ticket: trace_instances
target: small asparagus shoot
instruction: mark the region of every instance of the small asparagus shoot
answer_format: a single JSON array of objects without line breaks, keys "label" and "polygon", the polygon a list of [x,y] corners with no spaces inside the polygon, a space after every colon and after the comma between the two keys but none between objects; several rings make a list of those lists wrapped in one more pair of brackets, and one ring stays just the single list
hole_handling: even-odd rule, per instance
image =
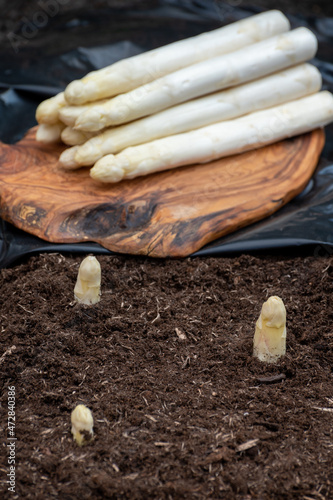
[{"label": "small asparagus shoot", "polygon": [[92,305],[98,303],[100,299],[101,270],[100,264],[97,259],[93,256],[88,256],[82,261],[80,266],[76,283],[74,290],[74,293],[76,301],[82,304],[88,305]]},{"label": "small asparagus shoot", "polygon": [[273,363],[277,362],[279,358],[285,354],[286,350],[286,310],[282,299],[276,296],[271,296],[263,305],[259,319],[257,320],[254,338],[254,348],[253,353],[260,361],[268,363]]},{"label": "small asparagus shoot", "polygon": [[90,409],[83,404],[79,404],[74,409],[71,414],[71,421],[72,427],[71,431],[73,435],[74,439],[79,446],[83,445],[90,441],[93,437],[93,417]]}]

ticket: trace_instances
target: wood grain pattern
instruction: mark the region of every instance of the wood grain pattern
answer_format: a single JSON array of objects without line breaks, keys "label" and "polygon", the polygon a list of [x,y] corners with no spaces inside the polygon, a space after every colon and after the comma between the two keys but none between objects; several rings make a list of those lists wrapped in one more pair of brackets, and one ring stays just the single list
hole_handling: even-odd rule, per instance
[{"label": "wood grain pattern", "polygon": [[67,173],[56,165],[63,146],[44,146],[35,142],[35,129],[31,129],[21,141],[14,145],[0,144],[0,216],[18,227],[45,240],[56,243],[70,243],[86,241],[94,241],[113,251],[124,253],[149,255],[156,257],[182,257],[187,256],[213,240],[259,220],[273,213],[302,191],[313,174],[325,141],[324,133],[321,129],[253,151],[202,165],[195,165],[158,173],[113,185],[103,185],[89,178],[89,168]]}]

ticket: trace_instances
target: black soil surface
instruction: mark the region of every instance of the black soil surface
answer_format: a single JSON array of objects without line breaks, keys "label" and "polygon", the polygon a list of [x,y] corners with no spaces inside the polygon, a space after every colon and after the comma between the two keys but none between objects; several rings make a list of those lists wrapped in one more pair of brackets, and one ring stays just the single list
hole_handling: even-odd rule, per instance
[{"label": "black soil surface", "polygon": [[[333,370],[332,294],[333,258],[301,258],[255,257],[158,260],[112,256],[99,256],[103,276],[101,302],[91,308],[74,302],[73,290],[81,258],[46,253],[1,272],[1,330],[0,351],[2,451],[0,498],[60,499],[220,499],[257,500],[288,499],[333,499],[333,493]],[[256,322],[263,302],[272,294],[283,298],[287,311],[287,354],[275,365],[265,365],[252,357],[252,341]],[[72,439],[70,421],[71,410],[81,402],[93,410],[95,439],[80,449]],[[8,491],[8,480],[11,432],[15,434],[15,493]],[[15,387],[15,429],[7,424],[8,390]]]}]

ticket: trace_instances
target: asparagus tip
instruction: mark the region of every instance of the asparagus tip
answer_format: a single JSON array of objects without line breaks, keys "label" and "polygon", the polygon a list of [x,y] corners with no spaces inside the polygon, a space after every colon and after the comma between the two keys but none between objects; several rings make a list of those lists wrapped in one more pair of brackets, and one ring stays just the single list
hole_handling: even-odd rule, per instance
[{"label": "asparagus tip", "polygon": [[97,259],[93,256],[87,256],[81,263],[78,274],[76,284],[74,290],[74,294],[76,301],[82,304],[89,305],[93,305],[99,302],[100,298],[101,271],[101,267]]},{"label": "asparagus tip", "polygon": [[83,404],[79,404],[74,409],[71,414],[71,422],[72,426],[71,430],[74,439],[79,446],[83,445],[90,441],[93,437],[93,427],[94,423],[92,414],[90,409]]},{"label": "asparagus tip", "polygon": [[73,170],[79,168],[80,166],[75,160],[75,154],[78,148],[78,146],[74,146],[72,147],[64,150],[61,154],[59,158],[58,164],[62,167],[69,170]]},{"label": "asparagus tip", "polygon": [[90,171],[90,176],[95,180],[102,181],[100,182],[115,183],[121,181],[125,177],[126,173],[124,166],[119,163],[119,158],[114,157],[116,156],[111,154],[103,157],[97,161]]},{"label": "asparagus tip", "polygon": [[271,296],[263,305],[259,318],[256,324],[253,347],[253,354],[261,361],[269,363],[273,363],[277,362],[279,358],[285,354],[286,350],[286,310],[283,302],[281,298],[276,296]]}]

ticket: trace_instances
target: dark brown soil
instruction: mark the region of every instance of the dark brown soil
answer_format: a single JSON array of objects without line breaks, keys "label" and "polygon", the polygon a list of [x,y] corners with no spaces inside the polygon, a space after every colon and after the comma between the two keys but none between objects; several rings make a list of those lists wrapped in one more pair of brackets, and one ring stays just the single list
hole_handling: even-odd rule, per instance
[{"label": "dark brown soil", "polygon": [[[0,349],[2,450],[0,498],[59,499],[228,499],[258,500],[287,499],[320,500],[333,498],[333,337],[332,326],[333,258],[300,258],[256,257],[189,259],[181,261],[165,261],[113,256],[100,256],[103,278],[101,303],[89,308],[73,303],[73,290],[81,257],[69,257],[54,254],[35,257],[13,268],[1,271],[1,345]],[[252,357],[252,338],[262,303],[272,294],[284,299],[287,311],[287,354],[276,366],[264,365]],[[87,404],[95,418],[95,440],[80,449],[71,438],[70,412],[79,403]],[[9,492],[7,480],[9,451],[7,422],[8,388],[13,386],[16,393],[16,494]],[[279,375],[272,381],[262,379]]]}]

